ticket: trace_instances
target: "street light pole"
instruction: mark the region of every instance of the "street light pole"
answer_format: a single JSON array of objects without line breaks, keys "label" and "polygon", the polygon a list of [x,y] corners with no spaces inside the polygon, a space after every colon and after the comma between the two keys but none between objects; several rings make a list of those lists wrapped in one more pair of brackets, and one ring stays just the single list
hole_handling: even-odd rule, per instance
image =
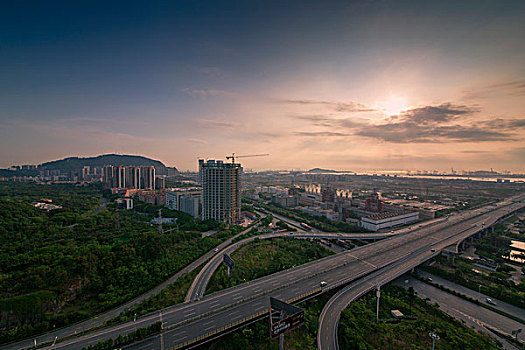
[{"label": "street light pole", "polygon": [[432,339],[432,350],[436,349],[435,348],[435,341],[440,339],[440,338],[436,333],[430,332],[429,335]]},{"label": "street light pole", "polygon": [[376,312],[376,321],[379,321],[379,313],[380,297],[380,287],[378,284],[376,294],[377,299]]},{"label": "street light pole", "polygon": [[160,340],[161,350],[164,350],[163,330],[162,310],[159,310],[160,328]]},{"label": "street light pole", "polygon": [[478,299],[481,299],[480,292],[481,284],[478,284]]}]

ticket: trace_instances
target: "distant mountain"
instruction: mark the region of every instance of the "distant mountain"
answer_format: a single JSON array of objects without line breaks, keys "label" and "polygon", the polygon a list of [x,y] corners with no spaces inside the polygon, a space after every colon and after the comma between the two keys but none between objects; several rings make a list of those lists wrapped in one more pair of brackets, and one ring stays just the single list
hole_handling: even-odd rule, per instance
[{"label": "distant mountain", "polygon": [[340,171],[328,169],[316,168],[314,168],[307,171],[309,173],[354,173],[351,171]]},{"label": "distant mountain", "polygon": [[102,167],[106,165],[121,166],[155,166],[157,173],[163,173],[166,171],[166,167],[162,162],[141,156],[129,155],[106,154],[94,157],[88,157],[84,158],[80,157],[70,157],[63,159],[44,163],[39,166],[39,169],[60,170],[63,172],[73,171],[83,167],[83,166],[98,167]]}]

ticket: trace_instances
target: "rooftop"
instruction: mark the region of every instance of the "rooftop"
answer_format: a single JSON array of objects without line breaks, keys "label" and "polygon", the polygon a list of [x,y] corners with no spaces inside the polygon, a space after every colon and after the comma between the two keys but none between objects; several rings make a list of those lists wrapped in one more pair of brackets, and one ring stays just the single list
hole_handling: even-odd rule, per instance
[{"label": "rooftop", "polygon": [[395,217],[399,216],[414,213],[418,213],[414,211],[398,211],[394,212],[385,212],[363,217],[369,219],[378,220]]}]

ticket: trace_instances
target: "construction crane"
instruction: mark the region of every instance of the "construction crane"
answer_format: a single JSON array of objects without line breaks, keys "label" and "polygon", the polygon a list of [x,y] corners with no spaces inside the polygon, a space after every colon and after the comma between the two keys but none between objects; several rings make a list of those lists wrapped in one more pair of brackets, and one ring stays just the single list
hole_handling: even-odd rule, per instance
[{"label": "construction crane", "polygon": [[248,155],[244,155],[236,156],[233,152],[231,156],[226,156],[226,159],[230,159],[232,160],[232,164],[235,163],[235,158],[240,158],[253,157],[268,156],[271,154],[262,154]]}]

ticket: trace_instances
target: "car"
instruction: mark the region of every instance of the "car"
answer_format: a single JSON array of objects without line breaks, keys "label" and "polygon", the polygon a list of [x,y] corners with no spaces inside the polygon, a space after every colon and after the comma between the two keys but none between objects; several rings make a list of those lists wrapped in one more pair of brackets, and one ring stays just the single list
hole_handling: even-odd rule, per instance
[{"label": "car", "polygon": [[430,282],[434,281],[433,280],[433,279],[429,277],[429,278],[426,279]]},{"label": "car", "polygon": [[325,287],[327,284],[327,282],[323,281],[320,282],[320,287]]},{"label": "car", "polygon": [[215,247],[214,252],[218,252],[219,250],[220,249],[216,248]]},{"label": "car", "polygon": [[486,298],[486,302],[491,305],[498,305],[490,298]]},{"label": "car", "polygon": [[435,248],[434,250],[432,247],[431,252],[435,252]]}]

